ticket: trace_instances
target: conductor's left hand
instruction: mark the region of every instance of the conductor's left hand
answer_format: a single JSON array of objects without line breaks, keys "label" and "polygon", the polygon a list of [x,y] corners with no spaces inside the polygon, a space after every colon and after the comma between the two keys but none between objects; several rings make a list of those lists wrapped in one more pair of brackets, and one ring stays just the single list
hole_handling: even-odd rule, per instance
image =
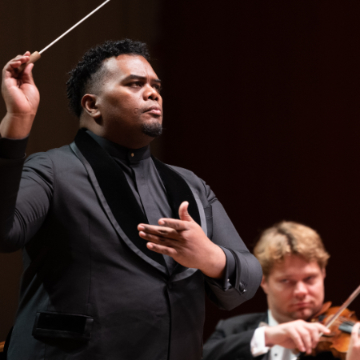
[{"label": "conductor's left hand", "polygon": [[222,249],[211,241],[206,235],[201,228],[191,217],[188,212],[188,202],[183,202],[179,208],[179,214],[180,220],[169,218],[163,218],[158,221],[160,226],[142,224],[138,224],[139,236],[148,241],[147,245],[148,249],[161,254],[167,255],[171,257],[180,264],[186,267],[199,269],[206,275],[213,278],[222,278],[226,264],[226,256]]}]

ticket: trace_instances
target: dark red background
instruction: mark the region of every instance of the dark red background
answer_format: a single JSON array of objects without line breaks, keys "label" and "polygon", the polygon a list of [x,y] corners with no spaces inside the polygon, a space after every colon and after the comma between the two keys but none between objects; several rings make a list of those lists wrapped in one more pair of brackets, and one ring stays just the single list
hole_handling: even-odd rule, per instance
[{"label": "dark red background", "polygon": [[[224,206],[247,245],[251,248],[260,230],[282,219],[304,222],[319,231],[331,255],[326,282],[326,297],[339,305],[359,283],[357,266],[359,251],[358,219],[360,198],[358,161],[360,153],[359,134],[359,75],[360,4],[355,2],[303,1],[229,1],[225,7],[211,1],[206,6],[201,2],[179,5],[167,1],[162,57],[164,61],[166,129],[163,141],[165,161],[192,169],[209,183]],[[207,320],[205,328],[205,338],[212,331],[219,318],[247,312],[266,310],[265,298],[261,290],[254,299],[229,313],[220,311],[211,304],[207,304]],[[352,307],[360,310],[360,299]]]},{"label": "dark red background", "polygon": [[[165,114],[165,135],[155,143],[155,152],[164,161],[190,169],[208,182],[224,206],[239,232],[250,249],[261,230],[283,219],[303,222],[319,231],[331,256],[326,278],[326,298],[339,305],[358,284],[360,174],[358,168],[360,149],[359,71],[360,3],[356,1],[226,1],[127,1],[113,0],[80,27],[46,52],[36,66],[35,75],[42,97],[40,108],[29,146],[29,153],[48,149],[71,141],[77,129],[77,121],[67,112],[64,85],[67,73],[87,48],[105,40],[129,37],[147,41],[153,54],[155,70],[164,82]],[[1,52],[0,59],[2,64],[19,52],[39,50],[97,6],[99,0],[75,0],[71,2],[19,1],[2,0],[0,7]],[[4,337],[13,320],[20,272],[20,253],[0,256],[0,339]],[[219,319],[242,313],[266,310],[266,300],[260,289],[254,299],[230,312],[222,312],[207,302],[207,318],[205,326],[206,339]],[[360,311],[360,298],[351,307]],[[5,107],[1,105],[1,112],[5,114]]]}]

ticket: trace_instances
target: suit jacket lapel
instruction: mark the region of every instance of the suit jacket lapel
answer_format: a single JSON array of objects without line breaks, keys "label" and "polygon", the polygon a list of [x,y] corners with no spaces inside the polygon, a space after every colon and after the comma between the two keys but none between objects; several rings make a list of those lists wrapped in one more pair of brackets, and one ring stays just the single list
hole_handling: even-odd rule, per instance
[{"label": "suit jacket lapel", "polygon": [[[149,250],[146,246],[146,241],[139,237],[137,227],[138,223],[148,223],[147,219],[137,202],[122,170],[101,146],[89,135],[83,129],[79,131],[71,147],[74,152],[83,163],[88,173],[101,204],[110,221],[119,235],[130,248],[142,258],[167,275],[167,268],[162,255]],[[206,233],[206,224],[204,211],[200,199],[196,198],[194,193],[181,175],[157,159],[152,158],[165,187],[174,218],[179,218],[178,211],[180,205],[184,200],[189,202],[188,212],[196,222],[201,225]],[[198,270],[184,267],[178,263],[171,275],[173,281],[178,281],[190,276]]]},{"label": "suit jacket lapel", "polygon": [[198,207],[194,196],[189,186],[185,180],[176,172],[166,165],[157,159],[153,157],[152,158],[166,189],[169,202],[173,212],[173,215],[179,220],[178,209],[182,202],[187,201],[189,202],[189,206],[188,211],[192,218],[201,226],[200,216]]},{"label": "suit jacket lapel", "polygon": [[[201,218],[198,205],[192,190],[182,176],[165,164],[154,157],[152,157],[154,163],[166,189],[168,200],[173,213],[174,218],[179,219],[178,211],[179,207],[183,201],[188,201],[189,205],[188,210],[191,217],[201,226]],[[187,268],[179,264],[177,264],[172,273],[172,278],[174,281],[178,281],[191,275],[198,270]],[[203,221],[203,225],[207,223]]]},{"label": "suit jacket lapel", "polygon": [[102,205],[105,209],[109,206],[112,214],[116,221],[115,228],[119,233],[118,225],[121,227],[120,235],[127,244],[146,261],[155,266],[161,271],[166,273],[165,261],[162,255],[149,250],[146,246],[146,241],[139,237],[137,227],[138,223],[147,223],[146,217],[140,208],[134,196],[123,172],[113,159],[108,154],[96,141],[83,130],[80,130],[76,136],[75,143],[77,147],[92,169],[87,168],[88,174],[92,170],[96,178],[91,180],[99,184],[100,189],[96,189],[97,193],[101,192],[107,203]]}]

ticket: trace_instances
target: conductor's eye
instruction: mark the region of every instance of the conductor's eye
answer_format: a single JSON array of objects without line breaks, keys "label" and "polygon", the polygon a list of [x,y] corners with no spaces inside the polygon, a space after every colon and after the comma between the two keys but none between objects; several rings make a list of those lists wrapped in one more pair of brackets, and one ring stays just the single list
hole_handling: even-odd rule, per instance
[{"label": "conductor's eye", "polygon": [[153,87],[156,91],[160,93],[160,92],[162,88],[160,84],[154,84]]},{"label": "conductor's eye", "polygon": [[136,88],[137,87],[141,87],[142,85],[143,84],[139,81],[134,82],[130,83],[130,86]]}]

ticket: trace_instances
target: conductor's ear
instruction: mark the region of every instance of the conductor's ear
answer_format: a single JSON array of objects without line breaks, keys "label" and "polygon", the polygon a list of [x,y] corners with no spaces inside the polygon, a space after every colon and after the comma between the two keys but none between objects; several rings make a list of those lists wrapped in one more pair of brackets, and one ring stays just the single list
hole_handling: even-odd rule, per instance
[{"label": "conductor's ear", "polygon": [[98,123],[100,122],[101,118],[101,113],[98,107],[98,105],[97,96],[93,94],[86,94],[82,97],[81,104],[85,112],[89,115]]}]

